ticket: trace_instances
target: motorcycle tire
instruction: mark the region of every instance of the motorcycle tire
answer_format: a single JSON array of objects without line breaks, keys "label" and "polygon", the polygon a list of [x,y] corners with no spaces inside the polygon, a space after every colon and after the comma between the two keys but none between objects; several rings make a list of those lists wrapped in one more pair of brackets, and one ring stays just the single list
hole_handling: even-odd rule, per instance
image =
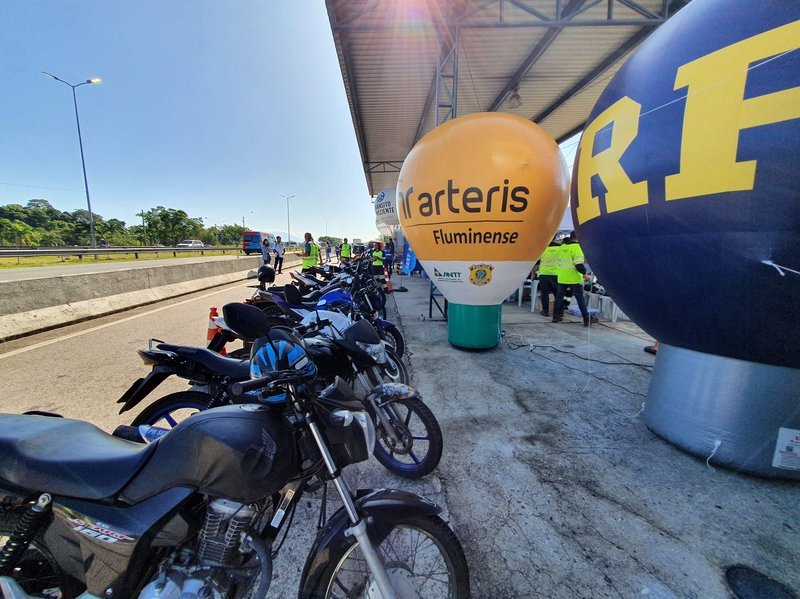
[{"label": "motorcycle tire", "polygon": [[[447,524],[438,516],[418,516],[382,514],[374,516],[374,522],[369,526],[390,527],[390,531],[376,549],[386,566],[390,581],[397,581],[396,587],[408,588],[410,596],[426,596],[465,599],[470,596],[469,572],[463,550],[456,536]],[[354,537],[350,536],[348,544],[337,545],[328,557],[328,566],[309,596],[330,599],[345,597],[379,596],[379,592],[371,577],[362,554]]]},{"label": "motorcycle tire", "polygon": [[395,325],[391,325],[387,328],[384,328],[378,323],[380,337],[385,340],[390,344],[390,348],[398,357],[402,358],[405,350],[405,344],[403,335]]},{"label": "motorcycle tire", "polygon": [[[71,599],[80,595],[80,588],[78,582],[66,575],[61,569],[50,552],[44,545],[40,531],[33,540],[14,568],[13,572],[10,576],[19,584],[26,593],[33,596],[52,596],[59,594],[62,599]],[[22,510],[0,511],[0,552],[1,554],[22,515]]]},{"label": "motorcycle tire", "polygon": [[404,478],[417,479],[427,475],[435,469],[441,458],[443,447],[443,435],[436,417],[427,405],[420,399],[413,398],[388,404],[386,411],[391,419],[396,434],[400,439],[399,445],[379,425],[378,438],[372,455],[389,471]]},{"label": "motorcycle tire", "polygon": [[406,385],[411,381],[407,370],[401,358],[392,350],[387,348],[386,351],[387,362],[382,367],[382,374],[384,382],[400,383]]},{"label": "motorcycle tire", "polygon": [[173,428],[181,421],[187,418],[194,413],[208,409],[212,397],[207,394],[195,391],[182,391],[164,396],[146,407],[132,422],[130,426],[148,425],[166,428]]}]

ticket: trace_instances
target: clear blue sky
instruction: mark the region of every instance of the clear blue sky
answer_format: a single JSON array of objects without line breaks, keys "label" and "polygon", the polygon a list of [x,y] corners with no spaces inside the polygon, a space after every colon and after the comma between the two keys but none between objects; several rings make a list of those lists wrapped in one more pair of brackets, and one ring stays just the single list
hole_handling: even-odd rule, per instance
[{"label": "clear blue sky", "polygon": [[0,204],[24,203],[33,198],[45,198],[61,211],[86,207],[71,90],[40,73],[46,70],[71,83],[101,76],[103,84],[81,86],[77,91],[93,212],[137,224],[136,212],[159,205],[182,209],[194,217],[203,217],[207,225],[245,222],[250,229],[286,230],[286,202],[279,194],[291,195],[292,238],[307,230],[317,236],[328,234],[372,239],[377,232],[325,7],[322,0],[287,2],[264,0],[211,1],[143,0],[24,1],[0,3]]}]

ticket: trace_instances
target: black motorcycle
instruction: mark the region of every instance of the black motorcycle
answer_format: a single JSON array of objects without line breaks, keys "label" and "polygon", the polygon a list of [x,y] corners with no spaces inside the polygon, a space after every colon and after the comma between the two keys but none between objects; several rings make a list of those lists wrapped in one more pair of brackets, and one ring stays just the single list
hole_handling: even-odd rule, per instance
[{"label": "black motorcycle", "polygon": [[44,415],[0,415],[0,590],[5,598],[54,597],[168,599],[265,598],[272,578],[272,562],[281,530],[288,534],[295,508],[304,492],[332,481],[344,505],[329,518],[322,501],[319,530],[301,575],[299,597],[469,597],[469,578],[463,550],[435,504],[412,493],[386,489],[351,492],[342,474],[343,466],[368,459],[376,438],[372,421],[347,386],[338,381],[318,395],[311,392],[315,370],[298,337],[288,329],[265,330],[247,314],[236,326],[261,335],[255,357],[264,377],[232,385],[232,394],[283,389],[284,401],[279,404],[242,404],[215,408],[192,416],[151,444],[140,444],[114,437],[85,422]]},{"label": "black motorcycle", "polygon": [[[318,370],[316,388],[326,387],[338,377],[359,382],[366,394],[361,401],[375,423],[379,434],[374,454],[381,464],[395,474],[408,478],[419,478],[432,472],[439,463],[443,448],[443,437],[436,417],[414,389],[402,384],[385,384],[378,369],[379,353],[386,352],[375,330],[367,320],[355,322],[344,330],[341,339],[331,339],[321,335],[305,339],[305,348]],[[131,423],[135,426],[145,425],[168,429],[195,412],[230,403],[233,399],[228,392],[229,383],[249,379],[251,372],[250,362],[223,357],[205,348],[160,344],[153,349],[152,342],[149,348],[138,352],[146,364],[152,365],[151,372],[134,383],[117,402],[123,404],[120,414],[133,409],[168,377],[174,375],[189,380],[193,389],[167,395],[148,405]],[[259,310],[246,304],[229,304],[222,308],[226,320],[231,309],[236,313]],[[305,335],[332,325],[327,321],[320,321],[296,328]],[[262,313],[260,317],[267,329],[282,324],[280,319],[267,317]]]}]

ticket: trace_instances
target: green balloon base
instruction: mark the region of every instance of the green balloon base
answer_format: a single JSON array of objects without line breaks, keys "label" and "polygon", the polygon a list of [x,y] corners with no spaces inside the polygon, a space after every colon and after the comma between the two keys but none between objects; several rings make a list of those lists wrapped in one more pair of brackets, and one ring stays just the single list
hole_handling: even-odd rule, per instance
[{"label": "green balloon base", "polygon": [[501,341],[501,325],[502,305],[483,305],[477,306],[448,303],[448,341],[455,347],[466,349],[492,349]]}]

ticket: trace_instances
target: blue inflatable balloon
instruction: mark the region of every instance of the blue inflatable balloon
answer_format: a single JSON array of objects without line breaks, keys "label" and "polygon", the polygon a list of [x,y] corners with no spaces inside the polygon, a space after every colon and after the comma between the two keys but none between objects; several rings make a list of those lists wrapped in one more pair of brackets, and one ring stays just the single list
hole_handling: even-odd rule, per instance
[{"label": "blue inflatable balloon", "polygon": [[657,30],[615,76],[594,107],[580,142],[573,175],[572,200],[573,221],[588,262],[621,308],[649,333],[666,344],[710,354],[773,365],[800,368],[800,255],[800,2],[780,0],[695,0]]}]

